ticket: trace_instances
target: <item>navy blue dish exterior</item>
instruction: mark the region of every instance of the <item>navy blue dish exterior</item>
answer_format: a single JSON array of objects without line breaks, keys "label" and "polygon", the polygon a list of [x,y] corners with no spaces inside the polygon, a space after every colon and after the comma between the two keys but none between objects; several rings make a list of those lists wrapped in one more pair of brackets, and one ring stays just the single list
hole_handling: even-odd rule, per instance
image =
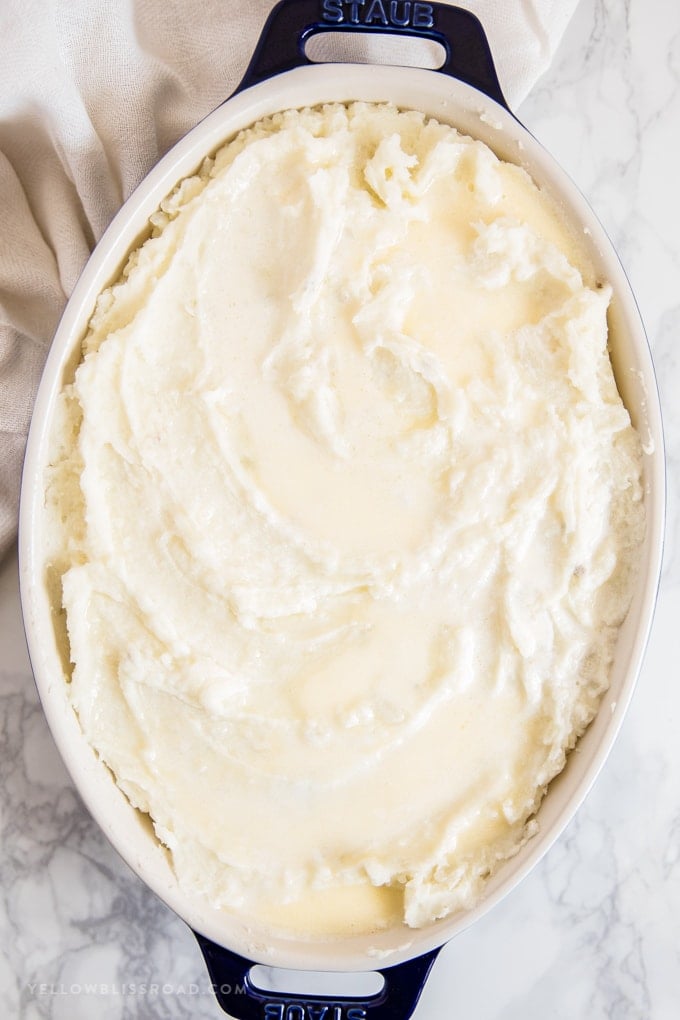
[{"label": "navy blue dish exterior", "polygon": [[[443,65],[434,72],[446,74],[475,88],[507,109],[484,30],[478,19],[470,11],[440,3],[417,0],[280,0],[268,17],[245,75],[234,94],[288,71],[313,63],[305,53],[306,44],[315,34],[340,31],[407,36],[434,41],[442,46],[446,56]],[[222,947],[194,932],[204,957],[215,995],[221,1008],[236,1020],[407,1020],[412,1016],[439,948],[394,966],[376,969],[384,978],[383,988],[372,996],[356,998],[299,995],[261,990],[249,977],[255,962]]]},{"label": "navy blue dish exterior", "polygon": [[370,997],[334,997],[317,995],[302,995],[261,990],[249,977],[254,962],[225,949],[194,932],[204,956],[214,993],[222,1009],[237,1020],[405,1020],[412,1016],[431,968],[438,953],[438,948],[401,964],[378,970],[384,980],[383,988]]},{"label": "navy blue dish exterior", "polygon": [[286,71],[313,63],[305,53],[306,44],[314,35],[331,32],[345,32],[414,37],[441,44],[446,56],[443,64],[435,72],[446,74],[477,89],[507,109],[485,32],[477,17],[468,10],[440,3],[417,0],[280,0],[268,17],[246,72],[234,94]]}]

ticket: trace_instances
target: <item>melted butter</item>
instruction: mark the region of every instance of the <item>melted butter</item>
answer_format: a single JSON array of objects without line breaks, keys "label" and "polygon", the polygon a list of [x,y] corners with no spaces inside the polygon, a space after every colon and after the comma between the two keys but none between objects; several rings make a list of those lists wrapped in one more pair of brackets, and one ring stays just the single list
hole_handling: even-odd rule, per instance
[{"label": "melted butter", "polygon": [[258,905],[258,913],[272,929],[307,937],[344,937],[376,931],[400,923],[403,915],[403,891],[399,888],[376,887],[369,884],[345,886],[307,892],[293,903],[274,903],[266,901]]},{"label": "melted butter", "polygon": [[65,393],[64,451],[57,468],[73,529],[63,537],[63,590],[74,669],[70,692],[84,731],[135,805],[150,813],[183,884],[218,907],[242,912],[266,925],[327,937],[380,928],[400,920],[417,927],[476,902],[489,875],[527,839],[543,791],[597,707],[629,595],[625,584],[642,529],[639,445],[616,391],[606,351],[608,290],[592,288],[592,273],[554,208],[520,169],[499,162],[486,147],[418,114],[358,104],[278,115],[241,135],[163,205],[153,238],[135,254],[124,278],[100,298],[73,387]]}]

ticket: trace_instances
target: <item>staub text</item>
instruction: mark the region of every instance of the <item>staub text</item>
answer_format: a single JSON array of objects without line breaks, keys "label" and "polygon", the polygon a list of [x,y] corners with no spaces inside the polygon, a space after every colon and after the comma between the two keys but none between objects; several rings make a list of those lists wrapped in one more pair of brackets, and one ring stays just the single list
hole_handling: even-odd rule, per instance
[{"label": "staub text", "polygon": [[337,25],[345,24],[372,27],[412,28],[422,30],[434,28],[434,9],[432,4],[415,0],[322,0],[322,17],[325,22]]},{"label": "staub text", "polygon": [[272,1002],[266,1004],[264,1008],[264,1020],[366,1020],[367,1013],[365,1008],[356,1006],[347,1006],[343,1004],[325,1004],[304,1002],[296,1003],[276,1003]]}]

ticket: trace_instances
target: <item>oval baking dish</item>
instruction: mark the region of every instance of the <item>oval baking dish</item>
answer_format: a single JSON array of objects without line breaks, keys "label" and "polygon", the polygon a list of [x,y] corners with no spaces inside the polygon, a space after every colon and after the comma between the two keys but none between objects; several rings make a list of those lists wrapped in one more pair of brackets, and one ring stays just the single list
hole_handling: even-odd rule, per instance
[{"label": "oval baking dish", "polygon": [[[619,729],[637,679],[652,619],[661,565],[665,494],[665,471],[660,410],[651,357],[639,313],[622,267],[598,220],[571,181],[506,107],[482,26],[470,12],[434,2],[367,3],[338,0],[283,0],[270,16],[245,77],[236,93],[188,134],[155,167],[121,209],[93,253],[67,305],[50,351],[36,402],[25,461],[20,516],[20,579],[25,628],[34,675],[48,723],[67,768],[92,815],[128,864],[195,931],[222,1007],[235,1017],[405,1018],[411,1015],[438,948],[498,902],[535,865],[570,820],[604,762]],[[275,936],[196,900],[181,889],[147,819],[134,810],[83,736],[67,694],[42,554],[45,533],[44,478],[56,400],[66,373],[72,369],[98,294],[116,279],[129,253],[145,235],[150,217],[179,181],[195,172],[205,157],[252,123],[281,110],[354,100],[387,102],[432,116],[486,143],[501,159],[521,165],[559,203],[566,216],[584,235],[595,269],[614,288],[610,312],[611,356],[620,394],[643,441],[647,530],[632,606],[620,631],[609,687],[597,715],[545,797],[538,813],[539,832],[494,874],[479,905],[418,930],[400,928],[334,941],[305,941]],[[411,36],[439,43],[447,57],[438,72],[409,67],[311,63],[304,50],[311,37],[328,31],[379,32]],[[264,993],[248,977],[254,963],[319,971],[380,971],[386,980],[381,991],[368,998],[346,999]]]}]

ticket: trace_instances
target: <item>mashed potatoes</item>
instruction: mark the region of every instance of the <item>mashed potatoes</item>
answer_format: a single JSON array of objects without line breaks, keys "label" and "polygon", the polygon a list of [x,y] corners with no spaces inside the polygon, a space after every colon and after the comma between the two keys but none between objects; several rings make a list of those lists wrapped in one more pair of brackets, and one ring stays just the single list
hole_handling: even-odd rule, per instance
[{"label": "mashed potatoes", "polygon": [[608,287],[594,275],[551,203],[520,168],[499,161],[486,146],[417,113],[357,103],[277,115],[240,134],[162,204],[149,240],[133,253],[121,280],[99,297],[74,380],[65,387],[48,491],[54,526],[51,568],[60,575],[71,662],[70,695],[84,732],[132,803],[150,815],[182,884],[223,909],[247,912],[277,927],[328,936],[400,922],[416,928],[476,902],[488,876],[530,836],[545,788],[598,708],[644,527],[639,442],[618,395],[607,352]]}]

